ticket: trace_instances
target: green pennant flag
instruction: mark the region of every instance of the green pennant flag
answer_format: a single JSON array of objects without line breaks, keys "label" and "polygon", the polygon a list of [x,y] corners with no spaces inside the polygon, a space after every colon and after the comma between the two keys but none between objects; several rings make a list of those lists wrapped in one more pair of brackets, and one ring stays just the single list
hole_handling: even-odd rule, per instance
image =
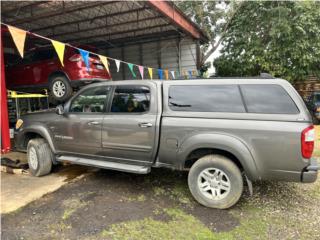
[{"label": "green pennant flag", "polygon": [[129,63],[127,63],[130,70],[134,78],[136,78],[136,74],[135,73],[133,70],[133,64]]}]

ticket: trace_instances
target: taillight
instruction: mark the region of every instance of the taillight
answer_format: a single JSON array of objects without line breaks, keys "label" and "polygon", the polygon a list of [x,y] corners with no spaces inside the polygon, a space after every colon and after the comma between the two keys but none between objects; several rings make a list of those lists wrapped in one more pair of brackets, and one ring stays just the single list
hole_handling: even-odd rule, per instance
[{"label": "taillight", "polygon": [[303,158],[311,158],[313,151],[314,147],[315,135],[315,130],[313,125],[312,125],[303,130],[301,134],[301,151]]},{"label": "taillight", "polygon": [[82,60],[80,55],[79,54],[75,54],[69,58],[69,61],[76,62],[78,62]]}]

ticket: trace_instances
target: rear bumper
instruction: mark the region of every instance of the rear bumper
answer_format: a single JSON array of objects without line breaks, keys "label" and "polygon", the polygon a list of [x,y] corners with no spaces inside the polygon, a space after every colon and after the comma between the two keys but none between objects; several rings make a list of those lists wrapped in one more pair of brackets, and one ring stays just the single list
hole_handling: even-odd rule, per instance
[{"label": "rear bumper", "polygon": [[318,170],[320,170],[320,168],[317,162],[317,159],[313,158],[312,158],[310,162],[310,165],[306,167],[304,171],[302,173],[301,178],[301,182],[306,183],[310,183],[315,182],[317,178]]}]

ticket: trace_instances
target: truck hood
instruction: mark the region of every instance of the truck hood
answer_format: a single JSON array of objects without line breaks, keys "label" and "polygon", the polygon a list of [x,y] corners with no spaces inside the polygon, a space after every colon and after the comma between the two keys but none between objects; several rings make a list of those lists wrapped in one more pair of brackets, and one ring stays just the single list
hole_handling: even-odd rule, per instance
[{"label": "truck hood", "polygon": [[40,111],[26,114],[20,117],[24,122],[50,122],[56,119],[59,116],[55,113],[55,109],[50,109],[48,110]]}]

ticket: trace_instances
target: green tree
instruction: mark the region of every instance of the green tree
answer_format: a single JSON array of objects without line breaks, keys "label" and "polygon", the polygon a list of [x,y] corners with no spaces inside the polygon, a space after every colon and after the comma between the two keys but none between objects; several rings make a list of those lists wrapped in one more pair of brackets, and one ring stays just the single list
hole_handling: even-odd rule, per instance
[{"label": "green tree", "polygon": [[201,45],[201,52],[200,61],[203,66],[212,53],[215,52],[223,40],[232,20],[236,13],[240,8],[243,2],[231,1],[212,1],[208,0],[198,1],[187,1],[182,0],[178,1],[175,1],[175,4],[204,31],[209,39],[209,43]]},{"label": "green tree", "polygon": [[276,77],[281,77],[291,81],[302,80],[311,75],[320,76],[320,2],[312,1],[307,1],[303,2],[297,1],[252,1],[243,3],[241,10],[236,13],[224,37],[223,44],[222,55],[213,62],[218,76],[256,76],[263,72],[267,72]]}]

